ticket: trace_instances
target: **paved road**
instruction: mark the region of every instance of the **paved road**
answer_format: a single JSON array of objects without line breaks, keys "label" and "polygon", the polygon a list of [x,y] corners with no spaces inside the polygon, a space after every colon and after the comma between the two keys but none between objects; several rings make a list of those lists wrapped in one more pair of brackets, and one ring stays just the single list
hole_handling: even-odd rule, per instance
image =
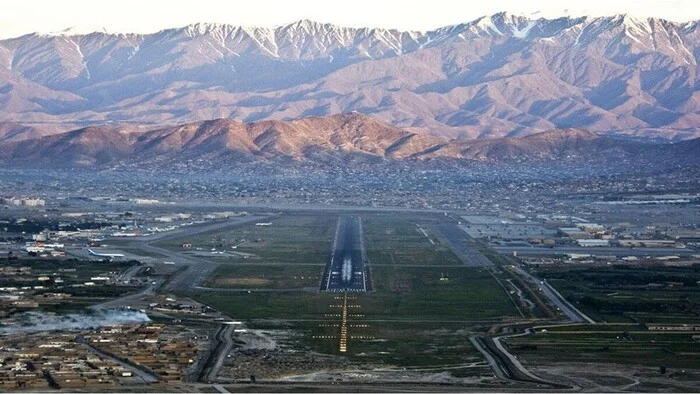
[{"label": "paved road", "polygon": [[541,293],[547,297],[567,318],[573,322],[585,322],[593,324],[596,322],[581,312],[572,305],[555,289],[545,281],[538,278],[530,274],[521,267],[517,265],[511,266],[521,275],[530,281],[536,284]]},{"label": "paved road", "polygon": [[326,266],[320,287],[321,291],[336,292],[362,292],[371,291],[371,283],[369,269],[366,263],[364,244],[362,237],[362,224],[360,218],[349,216],[339,217],[331,259]]},{"label": "paved road", "polygon": [[466,266],[483,267],[490,266],[493,264],[476,249],[471,247],[467,243],[468,235],[460,228],[456,224],[446,223],[433,224],[433,228],[447,241],[450,248]]},{"label": "paved road", "polygon": [[220,393],[230,393],[230,392],[224,385],[220,384],[215,384],[211,386],[218,391]]},{"label": "paved road", "polygon": [[135,265],[124,272],[119,276],[118,281],[123,283],[127,283],[138,273],[139,273],[142,268],[144,268],[143,266],[139,264],[140,265]]},{"label": "paved road", "polygon": [[511,380],[536,384],[539,389],[544,388],[540,385],[545,385],[558,390],[572,390],[574,387],[543,379],[535,375],[525,368],[515,356],[502,344],[501,339],[520,336],[525,334],[517,334],[513,335],[496,337],[474,335],[469,337],[471,343],[485,358],[497,378],[505,380]]},{"label": "paved road", "polygon": [[207,366],[208,370],[205,371],[202,381],[209,382],[215,381],[222,366],[233,348],[234,343],[232,336],[234,332],[235,326],[231,325],[223,325],[217,332],[215,338],[217,342],[217,345],[212,354],[210,365]]},{"label": "paved road", "polygon": [[474,348],[481,353],[489,364],[494,374],[497,378],[505,380],[510,379],[510,374],[508,369],[506,365],[491,351],[487,348],[484,342],[487,339],[476,336],[470,336],[469,339]]},{"label": "paved road", "polygon": [[132,372],[143,380],[147,384],[158,382],[160,380],[158,376],[148,371],[143,367],[139,367],[133,363],[124,362],[123,360],[115,357],[111,354],[94,346],[86,340],[81,335],[76,342],[80,343],[92,352],[106,358],[109,358],[112,362],[116,363]]}]

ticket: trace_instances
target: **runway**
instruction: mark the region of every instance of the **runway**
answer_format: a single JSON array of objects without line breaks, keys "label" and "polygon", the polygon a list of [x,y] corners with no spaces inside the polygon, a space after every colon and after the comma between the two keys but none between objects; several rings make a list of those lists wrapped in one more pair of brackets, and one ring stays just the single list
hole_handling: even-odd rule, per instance
[{"label": "runway", "polygon": [[364,292],[371,291],[371,285],[370,274],[367,262],[362,234],[362,224],[360,218],[349,216],[339,217],[331,258],[327,264],[321,281],[320,290],[330,292]]}]

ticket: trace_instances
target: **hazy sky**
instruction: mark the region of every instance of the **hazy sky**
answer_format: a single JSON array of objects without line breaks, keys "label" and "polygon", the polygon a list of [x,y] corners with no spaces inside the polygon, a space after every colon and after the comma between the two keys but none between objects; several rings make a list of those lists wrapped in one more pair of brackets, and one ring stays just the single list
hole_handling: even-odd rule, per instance
[{"label": "hazy sky", "polygon": [[287,23],[300,19],[308,19],[354,27],[381,27],[408,30],[427,30],[447,25],[470,21],[480,16],[506,11],[516,14],[551,17],[566,15],[607,15],[627,13],[639,16],[655,16],[677,21],[700,20],[700,0],[479,0],[246,0],[242,1],[224,0],[0,0],[0,37],[7,38],[33,32],[51,32],[73,27],[82,32],[106,29],[111,32],[126,32],[147,33],[170,27],[177,27],[197,22],[214,22],[253,26],[273,26]]}]

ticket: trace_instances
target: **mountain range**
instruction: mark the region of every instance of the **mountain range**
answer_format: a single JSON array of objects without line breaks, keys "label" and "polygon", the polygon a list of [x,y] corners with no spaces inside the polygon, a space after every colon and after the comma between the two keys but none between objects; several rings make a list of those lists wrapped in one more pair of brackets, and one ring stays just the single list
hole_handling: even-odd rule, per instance
[{"label": "mountain range", "polygon": [[483,162],[489,163],[526,162],[609,163],[617,165],[645,166],[650,163],[661,169],[679,165],[700,165],[700,139],[671,143],[655,143],[616,139],[577,129],[553,130],[522,137],[510,137],[476,140],[450,139],[407,131],[359,113],[355,112],[325,117],[312,117],[291,121],[269,120],[246,124],[227,119],[194,122],[142,131],[129,128],[91,126],[63,133],[0,142],[0,163],[8,167],[60,168],[75,167],[110,168],[135,166],[159,170],[192,162],[198,167],[234,168],[236,163],[276,162],[337,163],[362,162],[371,164],[384,161]]},{"label": "mountain range", "polygon": [[[347,28],[305,20],[274,28],[244,27],[216,24],[196,24],[149,34],[109,34],[102,32],[79,35],[67,31],[54,34],[32,34],[0,41],[0,139],[18,141],[92,125],[112,124],[115,129],[130,127],[135,131],[220,118],[246,123],[325,116],[354,111],[370,115],[417,136],[410,139],[420,146],[427,137],[477,139],[522,136],[557,129],[585,129],[599,134],[649,139],[683,140],[700,137],[700,83],[698,75],[700,56],[700,22],[677,23],[655,18],[641,19],[625,16],[536,19],[501,13],[426,32]],[[110,138],[130,139],[125,135]]]}]

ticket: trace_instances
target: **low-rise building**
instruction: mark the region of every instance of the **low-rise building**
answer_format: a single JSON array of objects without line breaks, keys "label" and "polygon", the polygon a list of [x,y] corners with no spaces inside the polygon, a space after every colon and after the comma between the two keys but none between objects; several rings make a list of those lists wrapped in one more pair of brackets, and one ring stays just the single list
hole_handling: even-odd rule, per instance
[{"label": "low-rise building", "polygon": [[577,242],[579,246],[586,247],[604,247],[609,246],[610,241],[609,240],[601,239],[578,239]]}]

